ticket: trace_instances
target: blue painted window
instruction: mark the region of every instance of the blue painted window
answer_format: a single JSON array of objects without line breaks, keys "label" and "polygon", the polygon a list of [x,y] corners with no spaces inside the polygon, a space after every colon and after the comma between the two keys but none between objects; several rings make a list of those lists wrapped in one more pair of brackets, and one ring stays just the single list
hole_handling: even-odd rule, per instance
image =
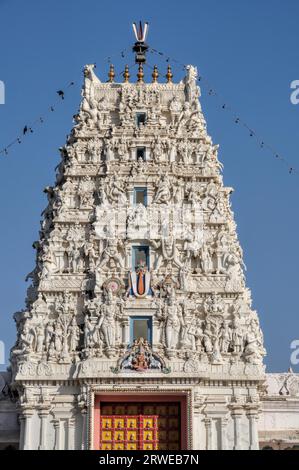
[{"label": "blue painted window", "polygon": [[134,188],[134,201],[133,199],[134,205],[140,204],[140,203],[144,205],[145,206],[147,206],[147,188],[141,187],[138,187]]},{"label": "blue painted window", "polygon": [[130,344],[132,344],[135,339],[138,339],[142,337],[147,340],[151,345],[152,343],[152,317],[142,316],[134,316],[130,317]]},{"label": "blue painted window", "polygon": [[150,269],[149,256],[149,247],[147,246],[133,246],[132,249],[132,270],[134,271],[136,267],[137,266],[141,263],[144,263],[147,267],[148,271]]}]

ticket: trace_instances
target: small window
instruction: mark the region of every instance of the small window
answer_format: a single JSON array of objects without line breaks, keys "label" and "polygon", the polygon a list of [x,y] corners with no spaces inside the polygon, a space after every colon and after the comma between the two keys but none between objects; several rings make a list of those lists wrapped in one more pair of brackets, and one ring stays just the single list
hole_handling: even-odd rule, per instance
[{"label": "small window", "polygon": [[149,247],[147,246],[133,246],[132,249],[132,269],[135,270],[138,265],[142,264],[146,265],[146,266],[148,270],[150,269],[149,262]]},{"label": "small window", "polygon": [[136,154],[136,159],[139,160],[141,158],[144,162],[146,158],[146,148],[144,147],[137,147]]},{"label": "small window", "polygon": [[135,317],[130,317],[130,341],[131,345],[134,341],[134,340],[138,340],[139,338],[143,338],[147,340],[151,345],[152,341],[152,317],[147,317],[137,316]]},{"label": "small window", "polygon": [[140,204],[144,204],[142,205],[147,206],[147,189],[145,188],[134,188],[134,203],[135,205]]},{"label": "small window", "polygon": [[146,122],[146,113],[144,112],[137,112],[136,115],[136,123],[139,128],[141,126],[139,125],[144,125]]}]

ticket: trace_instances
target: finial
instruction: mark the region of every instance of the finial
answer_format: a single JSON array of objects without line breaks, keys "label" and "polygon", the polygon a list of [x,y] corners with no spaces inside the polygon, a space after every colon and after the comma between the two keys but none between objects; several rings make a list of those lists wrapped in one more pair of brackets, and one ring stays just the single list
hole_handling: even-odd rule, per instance
[{"label": "finial", "polygon": [[136,41],[133,47],[133,52],[135,52],[135,63],[145,63],[146,59],[146,51],[148,50],[148,46],[145,42],[147,36],[148,30],[148,22],[145,23],[143,28],[141,21],[139,23],[139,27],[137,28],[136,22],[132,25]]},{"label": "finial", "polygon": [[144,75],[143,66],[141,62],[139,65],[137,76],[138,80],[137,81],[138,83],[142,83],[144,80],[143,81]]},{"label": "finial", "polygon": [[166,80],[167,78],[167,83],[172,83],[173,74],[172,73],[171,67],[172,66],[168,65],[167,69]]},{"label": "finial", "polygon": [[158,70],[156,65],[155,64],[152,74],[152,83],[157,83],[157,80],[159,76]]},{"label": "finial", "polygon": [[107,80],[111,83],[114,82],[115,75],[114,66],[113,64],[110,64],[110,67],[108,75],[109,80]]},{"label": "finial", "polygon": [[129,82],[130,75],[129,70],[128,64],[127,66],[126,64],[125,69],[123,74],[124,80],[124,82],[127,83]]}]

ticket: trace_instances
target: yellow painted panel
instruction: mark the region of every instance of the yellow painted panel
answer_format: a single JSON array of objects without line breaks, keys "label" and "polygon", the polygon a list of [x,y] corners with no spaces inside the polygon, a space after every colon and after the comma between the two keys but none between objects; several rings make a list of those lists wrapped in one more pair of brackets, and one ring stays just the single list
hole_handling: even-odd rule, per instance
[{"label": "yellow painted panel", "polygon": [[112,425],[112,419],[110,418],[102,418],[102,428],[105,429],[111,429]]},{"label": "yellow painted panel", "polygon": [[138,437],[137,431],[127,431],[127,440],[130,441],[137,441]]},{"label": "yellow painted panel", "polygon": [[128,418],[127,421],[127,429],[133,428],[137,428],[138,427],[138,423],[137,418]]},{"label": "yellow painted panel", "polygon": [[110,431],[103,431],[102,434],[102,439],[103,441],[112,440],[112,432]]},{"label": "yellow painted panel", "polygon": [[123,418],[116,418],[114,421],[114,428],[117,429],[121,429],[125,428],[125,419]]},{"label": "yellow painted panel", "polygon": [[125,440],[125,432],[123,431],[115,431],[114,440],[117,441],[121,441]]}]

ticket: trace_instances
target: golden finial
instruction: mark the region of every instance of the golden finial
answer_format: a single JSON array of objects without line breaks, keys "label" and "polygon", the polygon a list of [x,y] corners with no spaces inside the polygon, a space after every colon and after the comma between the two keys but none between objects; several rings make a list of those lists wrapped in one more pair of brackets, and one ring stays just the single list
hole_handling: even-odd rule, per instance
[{"label": "golden finial", "polygon": [[142,64],[140,62],[137,75],[138,80],[136,80],[140,83],[144,81],[143,79],[144,77],[144,73]]},{"label": "golden finial", "polygon": [[157,83],[157,80],[159,75],[158,70],[156,65],[155,64],[152,74],[152,83]]},{"label": "golden finial", "polygon": [[129,70],[128,64],[127,66],[126,64],[125,69],[123,74],[124,80],[124,82],[127,83],[129,82],[130,75]]},{"label": "golden finial", "polygon": [[167,69],[166,80],[167,78],[167,83],[172,83],[173,74],[172,73],[171,67],[172,66],[168,65]]},{"label": "golden finial", "polygon": [[115,75],[114,66],[113,64],[110,64],[110,67],[108,75],[109,80],[107,80],[111,83],[114,82]]}]

